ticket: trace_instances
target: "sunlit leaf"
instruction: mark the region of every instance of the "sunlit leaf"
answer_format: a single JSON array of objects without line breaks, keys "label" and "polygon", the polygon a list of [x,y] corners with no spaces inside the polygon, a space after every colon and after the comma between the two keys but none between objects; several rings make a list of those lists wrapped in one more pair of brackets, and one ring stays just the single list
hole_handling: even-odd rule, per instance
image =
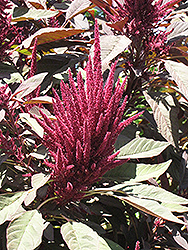
[{"label": "sunlit leaf", "polygon": [[183,198],[163,189],[162,188],[151,185],[145,184],[135,184],[133,185],[128,185],[123,188],[120,188],[120,189],[130,196],[133,196],[139,198],[152,199],[157,201],[169,203],[184,204],[188,204],[188,199]]},{"label": "sunlit leaf", "polygon": [[42,28],[36,32],[28,38],[23,41],[22,45],[26,48],[28,48],[34,45],[34,41],[37,36],[37,45],[45,44],[48,43],[60,40],[70,36],[76,35],[80,33],[84,32],[86,31],[81,29],[63,28],[48,27],[46,28]]},{"label": "sunlit leaf", "polygon": [[148,158],[156,156],[163,152],[170,144],[168,142],[162,141],[154,141],[153,139],[141,138],[136,138],[134,139],[121,148],[120,147],[120,152],[117,157],[119,159],[131,159]]},{"label": "sunlit leaf", "polygon": [[48,96],[41,96],[33,98],[30,100],[25,102],[24,104],[36,104],[40,103],[47,104],[52,104],[53,102],[53,98]]},{"label": "sunlit leaf", "polygon": [[162,218],[166,220],[174,222],[180,224],[186,224],[181,220],[179,219],[175,216],[166,208],[159,204],[157,201],[149,199],[142,199],[136,198],[132,196],[127,197],[123,197],[117,196],[117,198],[118,198],[125,201],[131,205],[142,211],[143,211],[153,216]]},{"label": "sunlit leaf", "polygon": [[38,134],[41,138],[43,138],[44,132],[44,130],[34,118],[30,117],[30,114],[26,113],[20,113],[19,115],[21,120],[24,122],[25,122],[31,127],[34,132]]},{"label": "sunlit leaf", "polygon": [[2,109],[0,111],[0,122],[4,119],[5,115],[5,111],[6,110]]},{"label": "sunlit leaf", "polygon": [[24,7],[18,8],[18,7],[14,9],[12,17],[12,21],[16,22],[20,21],[33,20],[44,18],[48,18],[53,17],[59,13],[58,11],[52,10],[38,9],[34,9],[22,8]]},{"label": "sunlit leaf", "polygon": [[35,199],[37,190],[38,189],[44,185],[45,185],[48,180],[49,180],[50,176],[51,175],[46,175],[42,173],[38,173],[40,174],[36,174],[31,177],[31,185],[33,188],[28,191],[28,195],[27,196],[24,200],[25,205],[27,206]]},{"label": "sunlit leaf", "polygon": [[167,70],[171,75],[173,79],[176,83],[178,86],[178,87],[182,94],[187,100],[188,102],[188,82],[187,78],[188,66],[187,66],[182,63],[177,62],[169,60],[167,61],[165,61],[165,67]]},{"label": "sunlit leaf", "polygon": [[187,250],[188,248],[188,243],[185,238],[182,237],[179,231],[178,232],[177,230],[176,235],[173,235],[173,239],[182,247],[184,247],[182,248]]},{"label": "sunlit leaf", "polygon": [[[104,35],[100,37],[101,52],[102,66],[102,70],[105,71],[108,67],[111,60],[113,59],[127,48],[131,42],[131,40],[125,36],[121,35]],[[90,52],[93,57],[94,51],[94,45],[93,45]]]},{"label": "sunlit leaf", "polygon": [[47,8],[46,5],[46,0],[24,0],[28,8],[33,8],[34,7],[36,9],[46,9]]},{"label": "sunlit leaf", "polygon": [[0,197],[0,224],[4,223],[7,220],[16,213],[16,212],[21,205],[25,198],[27,194],[27,192],[16,192],[18,193],[13,193],[1,194]]},{"label": "sunlit leaf", "polygon": [[167,37],[168,41],[172,42],[178,39],[183,38],[188,36],[188,22],[184,22],[180,21],[181,22],[174,22],[169,25],[167,29],[167,32],[172,31]]},{"label": "sunlit leaf", "polygon": [[7,229],[7,249],[10,250],[19,250],[23,249],[32,250],[39,246],[42,241],[42,235],[44,230],[48,224],[48,223],[44,224],[45,220],[43,219],[41,214],[36,210],[30,210],[32,211],[27,211],[19,217],[12,221],[9,225]]},{"label": "sunlit leaf", "polygon": [[[152,109],[154,118],[157,124],[158,129],[162,136],[171,144],[175,147],[176,147],[178,139],[178,118],[177,116],[178,112],[178,108],[175,104],[172,97],[170,95],[159,97],[158,98],[158,103],[148,94],[144,91],[144,95],[147,101]],[[164,100],[165,98],[165,104],[164,102],[163,104]],[[162,101],[159,100],[162,99]]]},{"label": "sunlit leaf", "polygon": [[16,97],[21,99],[22,98],[28,95],[29,94],[39,86],[43,81],[45,77],[48,73],[44,72],[46,73],[41,73],[34,76],[26,80],[20,84],[20,85],[15,91],[13,95],[13,96],[17,96]]},{"label": "sunlit leaf", "polygon": [[70,250],[89,250],[87,249],[94,250],[109,250],[111,249],[103,238],[99,236],[96,232],[86,225],[80,222],[73,222],[71,223],[69,222],[61,226],[61,233],[64,239]]},{"label": "sunlit leaf", "polygon": [[188,207],[180,205],[181,204],[173,203],[168,203],[164,202],[160,204],[167,208],[172,212],[176,212],[181,213],[188,212]]},{"label": "sunlit leaf", "polygon": [[66,12],[66,20],[71,19],[75,16],[81,13],[86,11],[91,8],[93,8],[93,4],[92,6],[90,6],[91,2],[88,0],[73,0]]},{"label": "sunlit leaf", "polygon": [[43,160],[47,157],[48,153],[48,152],[47,148],[43,145],[40,145],[40,146],[36,148],[33,152],[28,155],[32,156],[34,158],[38,159]]},{"label": "sunlit leaf", "polygon": [[130,163],[126,163],[111,170],[107,172],[104,176],[106,178],[108,178],[114,180],[121,180],[121,181],[130,179],[135,182],[139,182],[147,180],[151,178],[156,178],[156,179],[166,171],[170,165],[172,161],[170,160],[168,161],[163,163],[157,164],[142,164]]}]

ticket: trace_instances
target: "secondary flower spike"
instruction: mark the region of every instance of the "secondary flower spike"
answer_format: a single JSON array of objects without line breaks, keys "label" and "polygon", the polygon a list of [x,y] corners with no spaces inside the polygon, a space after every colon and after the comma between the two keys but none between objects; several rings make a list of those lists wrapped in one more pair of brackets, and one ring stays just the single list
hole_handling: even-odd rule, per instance
[{"label": "secondary flower spike", "polygon": [[61,99],[55,90],[53,90],[55,99],[53,106],[56,120],[51,120],[41,111],[42,119],[36,118],[39,123],[44,129],[44,134],[43,143],[49,150],[56,163],[47,161],[45,162],[52,170],[52,181],[51,183],[53,191],[59,196],[64,204],[73,201],[80,200],[84,195],[84,191],[88,190],[93,184],[109,170],[126,161],[117,160],[116,157],[119,152],[114,153],[114,144],[118,136],[125,127],[140,116],[142,112],[122,122],[122,118],[126,104],[126,97],[120,106],[120,102],[122,100],[126,79],[121,85],[119,80],[114,88],[114,75],[116,63],[112,65],[111,70],[105,85],[103,81],[101,67],[100,48],[98,24],[95,24],[95,54],[93,60],[93,66],[91,58],[89,58],[86,69],[86,87],[83,80],[80,72],[77,76],[77,85],[74,81],[70,70],[69,73],[69,84],[62,81],[60,85],[61,89]]}]

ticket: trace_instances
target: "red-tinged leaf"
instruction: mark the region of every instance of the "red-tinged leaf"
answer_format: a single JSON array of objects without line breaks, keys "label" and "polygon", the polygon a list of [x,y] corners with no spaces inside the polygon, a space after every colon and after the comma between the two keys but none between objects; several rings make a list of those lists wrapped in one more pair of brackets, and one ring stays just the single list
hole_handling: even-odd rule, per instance
[{"label": "red-tinged leaf", "polygon": [[[153,115],[158,127],[158,129],[162,136],[171,144],[175,147],[176,147],[178,139],[178,120],[177,116],[178,112],[176,105],[175,105],[171,96],[167,96],[166,100],[168,107],[165,106],[162,101],[158,100],[161,101],[158,103],[149,95],[145,92],[144,91],[144,95],[146,100],[152,109],[153,111]],[[169,100],[170,104],[168,103]],[[168,101],[167,100],[168,97]]]},{"label": "red-tinged leaf", "polygon": [[13,95],[13,96],[17,96],[17,98],[21,98],[20,99],[24,97],[29,94],[34,90],[41,84],[45,77],[48,73],[44,72],[46,73],[41,73],[34,76],[21,83],[19,87],[16,90]]},{"label": "red-tinged leaf", "polygon": [[30,1],[32,2],[29,1],[30,4],[37,9],[45,9],[43,5],[41,3]]},{"label": "red-tinged leaf", "polygon": [[59,28],[50,27],[46,28],[42,28],[35,33],[31,36],[25,40],[23,41],[22,45],[26,48],[32,47],[34,44],[35,38],[37,38],[37,45],[40,45],[56,41],[61,40],[67,37],[79,34],[80,33],[87,31],[82,29],[63,28]]},{"label": "red-tinged leaf", "polygon": [[46,4],[46,0],[24,0],[24,1],[26,4],[28,8],[45,9],[47,9]]},{"label": "red-tinged leaf", "polygon": [[41,96],[33,98],[30,100],[25,102],[24,104],[36,104],[40,103],[47,104],[52,104],[53,102],[53,98],[48,96]]},{"label": "red-tinged leaf", "polygon": [[112,2],[111,0],[107,0],[107,2],[102,0],[90,0],[91,2],[100,8],[102,8],[106,10],[112,14],[114,14],[118,15],[118,14],[115,10],[115,9],[111,7]]},{"label": "red-tinged leaf", "polygon": [[123,28],[127,22],[128,21],[128,17],[126,17],[120,21],[118,21],[114,23],[107,23],[108,27],[109,25],[110,27],[115,29],[121,32],[123,32]]},{"label": "red-tinged leaf", "polygon": [[[180,47],[172,47],[170,50],[170,55],[172,58],[176,58],[178,61],[183,63],[188,66],[188,55],[187,51],[182,50],[183,46],[182,48]],[[186,45],[185,48],[187,49]]]},{"label": "red-tinged leaf", "polygon": [[70,5],[66,12],[66,20],[71,19],[75,16],[88,10],[89,9],[94,7],[94,5],[91,5],[90,7],[91,2],[88,0],[74,0]]},{"label": "red-tinged leaf", "polygon": [[[178,0],[174,1],[171,1],[172,2],[168,5],[167,9],[169,9],[173,7],[175,5],[182,1],[183,0]],[[169,0],[167,2],[167,3],[170,2]],[[163,3],[164,5],[164,2]]]},{"label": "red-tinged leaf", "polygon": [[0,114],[0,122],[4,119],[5,115],[5,110],[3,109],[1,109]]},{"label": "red-tinged leaf", "polygon": [[186,249],[188,249],[188,244],[186,240],[182,237],[179,231],[178,232],[177,230],[176,235],[173,236],[173,238],[176,242],[177,243],[183,248]]},{"label": "red-tinged leaf", "polygon": [[112,6],[112,0],[105,0],[110,4],[108,5]]}]

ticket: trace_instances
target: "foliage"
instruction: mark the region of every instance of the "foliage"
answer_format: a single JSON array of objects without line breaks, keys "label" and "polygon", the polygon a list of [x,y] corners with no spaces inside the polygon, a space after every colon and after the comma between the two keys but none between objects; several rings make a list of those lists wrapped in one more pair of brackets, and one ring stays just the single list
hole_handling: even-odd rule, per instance
[{"label": "foliage", "polygon": [[178,0],[166,1],[140,0],[77,0],[51,1],[39,0],[31,1],[25,0],[1,1],[0,17],[1,23],[0,72],[0,248],[4,250],[27,249],[141,249],[188,249],[187,221],[188,203],[188,174],[187,170],[188,148],[188,131],[187,127],[188,115],[187,70],[188,65],[187,30],[187,2]]}]

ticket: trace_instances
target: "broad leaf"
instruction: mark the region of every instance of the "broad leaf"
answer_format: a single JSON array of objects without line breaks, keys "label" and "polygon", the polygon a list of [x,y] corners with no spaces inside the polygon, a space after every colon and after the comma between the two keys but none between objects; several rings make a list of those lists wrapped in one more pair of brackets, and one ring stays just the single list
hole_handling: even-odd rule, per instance
[{"label": "broad leaf", "polygon": [[21,205],[25,198],[27,194],[27,192],[17,192],[19,193],[15,193],[1,194],[0,197],[0,224],[4,223],[7,219],[8,221],[10,217],[13,216]]},{"label": "broad leaf", "polygon": [[109,14],[118,14],[115,10],[115,9],[111,7],[112,3],[112,1],[110,0],[105,1],[103,0],[90,0],[92,3],[96,5],[100,8],[102,7],[103,8],[106,10],[107,10],[111,13]]},{"label": "broad leaf", "polygon": [[181,213],[188,212],[188,207],[180,205],[181,204],[173,203],[168,203],[164,202],[162,203],[161,204],[161,205],[167,208],[172,212],[176,212]]},{"label": "broad leaf", "polygon": [[83,12],[84,12],[93,7],[93,6],[94,5],[90,6],[91,2],[88,0],[74,0],[70,5],[66,12],[66,20],[71,19],[75,16]]},{"label": "broad leaf", "polygon": [[[158,99],[158,103],[149,95],[144,91],[144,95],[146,100],[149,104],[153,111],[153,115],[155,120],[157,124],[158,129],[162,136],[171,144],[175,147],[177,146],[178,136],[178,118],[177,116],[178,112],[178,108],[175,104],[173,100],[172,96],[168,95],[169,96],[161,96],[163,97],[158,96],[157,101]],[[165,103],[162,102],[166,101],[165,102]]]},{"label": "broad leaf", "polygon": [[168,34],[167,38],[169,42],[172,42],[178,39],[183,38],[188,36],[188,22],[173,22],[172,24],[168,26],[167,31],[167,32],[172,31],[170,34]]},{"label": "broad leaf", "polygon": [[111,240],[107,239],[106,237],[105,240],[108,244],[110,247],[110,249],[115,250],[124,250],[124,248],[123,248],[119,245]]},{"label": "broad leaf", "polygon": [[154,185],[140,184],[136,184],[134,185],[127,185],[123,188],[121,188],[118,190],[124,191],[127,195],[132,196],[139,198],[151,199],[156,200],[162,202],[170,203],[183,204],[188,204],[188,199],[178,196],[159,187],[153,186]]},{"label": "broad leaf", "polygon": [[33,152],[28,155],[32,156],[32,157],[40,160],[44,160],[48,155],[48,149],[43,145],[41,145],[37,147]]},{"label": "broad leaf", "polygon": [[135,182],[139,182],[147,180],[151,178],[156,178],[156,179],[160,176],[167,170],[170,165],[172,161],[170,160],[168,161],[163,163],[157,164],[140,164],[130,163],[126,163],[111,170],[107,172],[104,176],[106,178],[107,178],[118,181],[119,180],[124,181],[130,179]]},{"label": "broad leaf", "polygon": [[74,27],[77,29],[84,29],[89,30],[89,23],[86,17],[82,14],[79,14],[75,16],[74,19]]},{"label": "broad leaf", "polygon": [[16,22],[21,21],[32,20],[44,18],[48,18],[53,17],[59,13],[58,11],[53,10],[37,9],[30,9],[22,7],[18,8],[18,7],[14,9],[12,17],[12,21]]},{"label": "broad leaf", "polygon": [[70,250],[89,250],[87,249],[94,250],[109,250],[111,249],[103,238],[99,236],[96,232],[86,225],[80,222],[73,222],[71,223],[69,222],[61,226],[61,233],[64,239]]},{"label": "broad leaf", "polygon": [[172,214],[168,209],[161,205],[156,201],[149,199],[141,199],[133,197],[125,197],[115,196],[118,198],[125,201],[126,202],[140,210],[145,212],[153,216],[162,218],[166,220],[181,224],[185,224],[185,223]]},{"label": "broad leaf", "polygon": [[188,243],[185,238],[182,237],[179,231],[178,232],[177,230],[176,235],[173,235],[173,238],[183,249],[187,250],[188,248]]},{"label": "broad leaf", "polygon": [[9,79],[11,78],[11,76],[13,73],[16,74],[18,73],[14,67],[8,63],[4,63],[0,62],[0,79],[6,78]]},{"label": "broad leaf", "polygon": [[21,120],[29,125],[34,132],[38,134],[41,138],[43,138],[44,132],[44,130],[34,118],[30,117],[30,114],[28,113],[20,113],[19,115]]},{"label": "broad leaf", "polygon": [[46,0],[24,0],[28,8],[33,8],[33,7],[37,9],[46,9]]},{"label": "broad leaf", "polygon": [[18,96],[16,97],[20,99],[26,96],[36,89],[43,81],[45,77],[48,73],[44,72],[46,73],[41,73],[34,76],[26,80],[20,84],[20,85],[15,91],[13,95],[14,96]]},{"label": "broad leaf", "polygon": [[5,115],[5,111],[6,110],[2,109],[0,111],[0,122],[4,119]]},{"label": "broad leaf", "polygon": [[45,220],[43,219],[41,214],[36,210],[30,210],[32,211],[27,211],[19,217],[12,221],[9,225],[7,229],[7,249],[10,250],[19,250],[23,249],[32,250],[39,246],[42,241],[42,235],[44,230],[48,224],[47,222],[44,226],[44,224]]},{"label": "broad leaf", "polygon": [[25,102],[24,104],[36,104],[40,103],[47,104],[52,104],[53,102],[53,98],[49,96],[41,96],[33,98],[30,100]]},{"label": "broad leaf", "polygon": [[177,84],[179,89],[182,94],[187,100],[188,102],[188,82],[187,78],[188,66],[187,66],[182,63],[176,62],[169,60],[167,61],[165,61],[165,67],[167,70],[171,75],[173,79],[176,83]]},{"label": "broad leaf", "polygon": [[122,34],[123,30],[123,29],[129,18],[127,17],[123,18],[122,20],[114,22],[115,23],[107,23],[108,27],[109,25],[110,27],[115,29],[121,32]]},{"label": "broad leaf", "polygon": [[81,29],[63,28],[48,27],[46,28],[42,28],[36,32],[28,38],[23,41],[22,45],[26,48],[28,48],[34,45],[34,41],[37,36],[37,45],[45,44],[48,43],[64,39],[65,38],[71,36],[76,35],[82,32],[84,32],[86,31]]},{"label": "broad leaf", "polygon": [[154,141],[153,139],[141,138],[135,138],[135,139],[131,141],[121,148],[120,147],[120,152],[117,157],[119,159],[131,159],[148,158],[156,156],[163,152],[170,144],[168,142],[160,141]]},{"label": "broad leaf", "polygon": [[[101,54],[102,64],[102,70],[104,71],[107,69],[110,62],[113,59],[122,52],[130,45],[131,41],[130,39],[125,36],[121,35],[116,35],[118,36],[112,35],[104,35],[100,37]],[[91,54],[93,57],[94,51],[94,46],[92,46],[91,50]]]},{"label": "broad leaf", "polygon": [[45,175],[42,173],[38,173],[40,174],[36,174],[31,177],[31,185],[33,188],[27,192],[29,193],[28,194],[24,201],[25,205],[27,206],[35,199],[37,190],[39,188],[46,184],[47,180],[48,181],[50,177],[50,175]]}]

